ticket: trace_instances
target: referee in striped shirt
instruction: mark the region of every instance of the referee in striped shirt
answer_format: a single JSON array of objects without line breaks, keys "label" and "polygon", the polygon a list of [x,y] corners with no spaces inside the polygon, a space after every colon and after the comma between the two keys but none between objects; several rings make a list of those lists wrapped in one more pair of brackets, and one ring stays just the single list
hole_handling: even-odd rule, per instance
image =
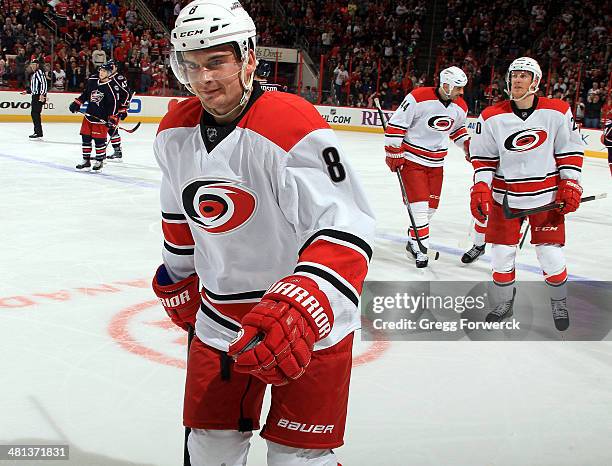
[{"label": "referee in striped shirt", "polygon": [[30,66],[33,73],[31,76],[30,85],[29,89],[25,92],[32,94],[31,111],[31,116],[34,126],[34,133],[28,137],[31,139],[37,139],[42,137],[43,133],[41,121],[41,114],[43,106],[47,99],[47,80],[44,72],[41,68],[43,63],[36,61],[32,61]]}]

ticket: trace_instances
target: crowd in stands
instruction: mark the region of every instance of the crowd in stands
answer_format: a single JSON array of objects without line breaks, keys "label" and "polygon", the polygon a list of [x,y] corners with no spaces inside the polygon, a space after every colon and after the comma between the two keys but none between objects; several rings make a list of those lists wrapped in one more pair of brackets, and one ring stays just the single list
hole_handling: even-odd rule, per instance
[{"label": "crowd in stands", "polygon": [[[293,0],[278,2],[275,10],[270,9],[271,2],[244,0],[243,5],[255,19],[258,27],[258,45],[266,46],[304,47],[316,63],[323,57],[323,92],[321,98],[314,87],[302,86],[301,93],[309,101],[358,107],[372,107],[374,97],[379,97],[384,108],[394,109],[413,88],[434,83],[435,73],[446,66],[455,65],[462,67],[469,77],[465,98],[472,114],[477,114],[486,106],[504,98],[505,72],[510,61],[520,55],[530,55],[539,61],[544,73],[540,88],[543,94],[567,100],[575,111],[576,119],[586,126],[597,127],[603,114],[612,111],[609,89],[611,61],[609,44],[612,4],[590,0],[519,2],[492,0],[484,8],[473,0],[448,0],[435,57],[435,68],[426,73],[419,68],[429,53],[429,38],[422,35],[429,5],[425,0],[391,0],[369,1],[345,0]],[[175,95],[184,93],[173,77],[168,65],[169,39],[167,33],[146,26],[130,0],[53,0],[49,3],[39,0],[0,0],[0,87],[25,88],[30,60],[42,60],[52,90],[80,92],[87,78],[100,65],[112,57],[137,93]],[[185,0],[151,0],[146,3],[164,26],[170,31]],[[277,76],[292,91],[296,91],[295,74]]]}]

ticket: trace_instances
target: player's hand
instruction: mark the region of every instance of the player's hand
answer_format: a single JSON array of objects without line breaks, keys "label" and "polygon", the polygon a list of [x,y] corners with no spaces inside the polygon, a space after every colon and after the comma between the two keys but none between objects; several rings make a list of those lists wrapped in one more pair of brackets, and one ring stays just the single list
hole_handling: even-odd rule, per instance
[{"label": "player's hand", "polygon": [[388,166],[392,172],[394,172],[401,168],[404,165],[405,161],[403,154],[395,154],[387,153],[385,161]]},{"label": "player's hand", "polygon": [[488,215],[490,215],[492,208],[492,194],[491,189],[485,182],[477,182],[471,189],[470,194],[471,196],[470,207],[473,217],[481,222],[486,221]]},{"label": "player's hand", "polygon": [[127,109],[121,109],[118,114],[120,119],[121,120],[125,120],[127,117]]},{"label": "player's hand", "polygon": [[195,329],[196,314],[200,307],[201,300],[199,292],[199,283],[198,276],[194,274],[176,283],[172,283],[170,278],[163,263],[157,270],[152,283],[153,290],[159,299],[169,317],[173,323],[187,331],[190,327]]},{"label": "player's hand", "polygon": [[46,103],[47,97],[43,95],[42,95],[39,96],[39,101],[44,103],[45,101]]},{"label": "player's hand", "polygon": [[294,275],[284,278],[271,287],[259,303],[252,308],[242,319],[242,329],[237,339],[230,345],[228,355],[235,358],[235,371],[252,374],[266,383],[276,385],[284,385],[301,376],[309,365],[314,343],[328,335],[333,325],[333,313],[328,299],[313,280],[306,277]]},{"label": "player's hand", "polygon": [[106,125],[108,128],[112,128],[116,127],[119,123],[119,116],[117,115],[110,115],[106,124]]},{"label": "player's hand", "polygon": [[569,179],[565,179],[560,181],[557,192],[556,201],[563,204],[560,211],[563,215],[577,210],[580,204],[583,189],[577,181]]},{"label": "player's hand", "polygon": [[69,111],[72,113],[75,113],[79,111],[80,110],[81,104],[79,101],[76,100],[72,102],[69,107]]}]

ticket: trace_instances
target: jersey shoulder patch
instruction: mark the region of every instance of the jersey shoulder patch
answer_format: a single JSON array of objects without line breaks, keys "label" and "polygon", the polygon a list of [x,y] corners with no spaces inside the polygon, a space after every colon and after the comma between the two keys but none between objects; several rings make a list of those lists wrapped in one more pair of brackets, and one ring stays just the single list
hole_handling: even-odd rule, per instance
[{"label": "jersey shoulder patch", "polygon": [[421,87],[414,89],[411,93],[416,101],[416,103],[431,100],[438,100],[438,98],[433,87]]},{"label": "jersey shoulder patch", "polygon": [[561,113],[561,114],[565,114],[570,108],[568,103],[560,99],[553,99],[542,97],[538,99],[537,109],[544,109],[555,110]]},{"label": "jersey shoulder patch", "polygon": [[280,147],[287,152],[306,136],[317,129],[326,129],[330,128],[328,124],[321,116],[314,106],[304,99],[293,94],[278,92],[264,92],[253,105],[236,126],[254,131]]},{"label": "jersey shoulder patch", "polygon": [[180,127],[194,127],[199,124],[203,110],[202,104],[198,98],[194,96],[184,100],[173,106],[169,110],[163,118],[158,128],[157,134],[166,129]]},{"label": "jersey shoulder patch", "polygon": [[512,113],[511,104],[509,100],[505,100],[494,105],[488,107],[483,110],[481,114],[484,122],[489,118],[506,113]]}]

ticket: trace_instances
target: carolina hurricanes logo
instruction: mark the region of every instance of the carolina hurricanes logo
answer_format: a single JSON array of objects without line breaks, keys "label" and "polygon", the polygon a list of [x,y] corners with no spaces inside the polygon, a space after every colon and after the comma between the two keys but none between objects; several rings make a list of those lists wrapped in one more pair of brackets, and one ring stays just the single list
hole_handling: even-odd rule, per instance
[{"label": "carolina hurricanes logo", "polygon": [[514,133],[507,138],[504,143],[504,147],[509,151],[516,152],[523,152],[537,148],[545,142],[547,138],[547,132],[543,129],[529,129],[523,130]]},{"label": "carolina hurricanes logo", "polygon": [[432,116],[428,121],[428,126],[437,131],[446,131],[450,130],[454,122],[454,119],[447,116]]},{"label": "carolina hurricanes logo", "polygon": [[182,201],[186,214],[203,230],[212,234],[226,233],[236,229],[248,222],[255,212],[257,204],[257,199],[254,193],[248,190],[234,181],[219,179],[211,179],[205,180],[200,179],[191,181],[182,189]]}]

